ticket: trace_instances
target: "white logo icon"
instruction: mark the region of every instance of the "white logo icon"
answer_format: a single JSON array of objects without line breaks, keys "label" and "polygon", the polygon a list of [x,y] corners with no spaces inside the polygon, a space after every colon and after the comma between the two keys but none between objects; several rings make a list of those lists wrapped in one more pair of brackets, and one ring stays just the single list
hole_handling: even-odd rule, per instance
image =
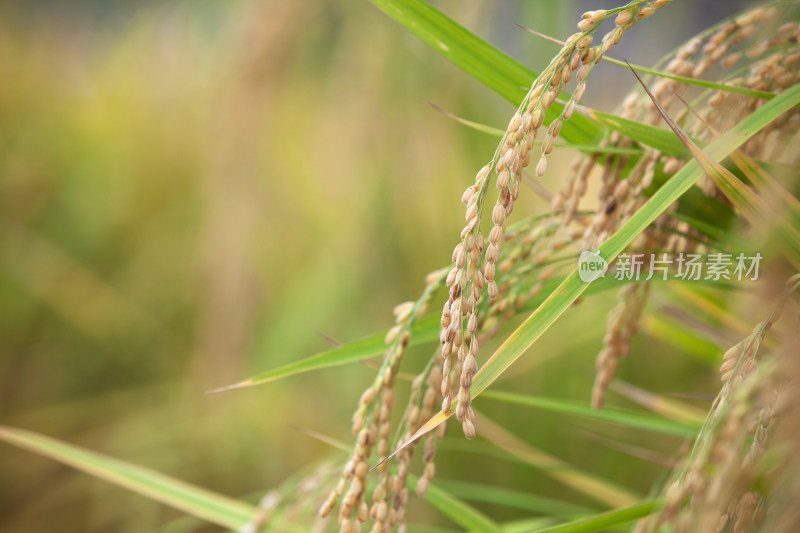
[{"label": "white logo icon", "polygon": [[579,258],[579,267],[578,272],[580,279],[584,282],[588,283],[604,276],[608,268],[608,264],[606,260],[601,257],[598,250],[594,252],[588,251],[582,252]]}]

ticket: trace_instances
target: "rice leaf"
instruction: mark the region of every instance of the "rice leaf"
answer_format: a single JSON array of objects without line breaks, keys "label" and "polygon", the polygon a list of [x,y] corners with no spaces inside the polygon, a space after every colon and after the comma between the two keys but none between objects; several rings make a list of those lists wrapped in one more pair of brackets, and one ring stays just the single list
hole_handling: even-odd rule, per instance
[{"label": "rice leaf", "polygon": [[150,469],[129,463],[92,451],[72,445],[26,430],[4,426],[0,426],[0,440],[50,458],[94,476],[133,491],[196,517],[229,529],[238,529],[249,522],[257,509],[251,505],[213,492],[176,479]]},{"label": "rice leaf", "polygon": [[[229,385],[208,391],[212,393],[259,385],[298,374],[330,367],[354,363],[378,356],[384,353],[386,349],[385,339],[388,329],[361,339],[316,354]],[[440,316],[428,315],[417,320],[412,329],[411,345],[420,344],[438,339],[440,328]],[[530,300],[524,309],[533,308],[544,300],[547,292],[558,286],[562,279],[555,278],[544,285],[542,294]],[[619,287],[619,281],[600,279],[587,290],[592,294]]]},{"label": "rice leaf", "polygon": [[[447,59],[466,73],[513,104],[518,105],[537,76],[535,72],[478,37],[423,0],[370,0],[374,5],[415,34]],[[585,144],[590,144],[600,129],[584,116],[575,115],[565,123],[561,131],[561,136],[568,141]],[[551,120],[561,113],[563,106],[555,102],[546,113],[547,120]]]},{"label": "rice leaf", "polygon": [[[579,144],[567,142],[556,142],[553,146],[563,148],[571,148],[585,153],[594,154],[629,155],[638,155],[642,153],[642,150],[637,148],[626,148],[611,146],[599,146],[592,144]],[[431,102],[426,102],[433,108],[449,118],[473,130],[495,137],[500,138],[506,134],[505,130],[474,121],[463,118],[452,113]],[[541,140],[537,140],[534,145],[541,145]]]},{"label": "rice leaf", "polygon": [[[320,369],[352,363],[382,354],[386,349],[385,337],[388,332],[384,331],[344,345],[312,355],[308,357],[229,385],[208,391],[212,393],[253,386],[273,381],[293,375]],[[439,317],[429,315],[418,320],[412,330],[411,345],[432,341],[438,338]]]},{"label": "rice leaf", "polygon": [[647,315],[642,322],[642,330],[652,337],[677,348],[676,353],[685,354],[714,367],[718,366],[720,347],[709,341],[693,329],[656,315]]},{"label": "rice leaf", "polygon": [[567,523],[542,529],[531,530],[531,533],[593,533],[606,531],[610,528],[618,527],[651,514],[660,509],[663,504],[660,500],[648,500],[623,508],[572,521]]},{"label": "rice leaf", "polygon": [[766,206],[758,197],[727,169],[718,162],[707,156],[699,146],[693,141],[689,137],[671,117],[650,91],[635,71],[631,69],[634,75],[658,110],[662,117],[667,123],[683,145],[689,150],[691,154],[699,163],[703,169],[714,181],[717,186],[733,204],[736,208],[742,211],[751,222],[761,221],[766,211]]},{"label": "rice leaf", "polygon": [[696,425],[702,425],[707,417],[707,411],[673,398],[668,398],[635,386],[619,379],[615,379],[611,385],[612,389],[638,404],[666,418],[682,423]]},{"label": "rice leaf", "polygon": [[531,518],[506,522],[502,524],[504,533],[527,533],[533,530],[539,529],[550,526],[558,522],[557,520],[549,517],[541,517],[537,518]]},{"label": "rice leaf", "polygon": [[610,63],[623,67],[630,67],[632,70],[657,77],[665,78],[681,82],[687,84],[714,90],[726,92],[733,94],[738,94],[749,97],[768,100],[773,98],[777,95],[771,92],[755,90],[746,87],[729,85],[696,78],[689,78],[672,74],[659,70],[632,64],[609,57],[604,55],[602,59]]},{"label": "rice leaf", "polygon": [[780,199],[785,201],[793,211],[800,210],[800,201],[786,189],[755,161],[740,150],[736,150],[731,156],[731,159],[757,189],[764,194],[776,194]]},{"label": "rice leaf", "polygon": [[682,437],[695,437],[700,430],[701,424],[690,424],[678,423],[669,419],[612,408],[594,409],[587,405],[581,403],[566,400],[531,396],[499,391],[487,391],[482,395],[487,398],[559,413],[611,423],[622,426]]},{"label": "rice leaf", "polygon": [[582,471],[562,460],[536,448],[517,437],[487,417],[481,416],[476,424],[481,428],[481,436],[502,450],[564,484],[598,502],[609,507],[618,507],[631,505],[641,498],[627,489],[616,485],[606,480]]},{"label": "rice leaf", "polygon": [[[484,514],[454,497],[435,483],[430,483],[424,499],[467,531],[479,533],[500,533],[503,529]],[[418,478],[409,474],[409,490],[416,490]]]},{"label": "rice leaf", "polygon": [[661,152],[666,155],[684,159],[689,158],[691,152],[668,130],[637,121],[581,106],[576,108],[591,118],[599,124],[624,135],[641,144],[648,146]]},{"label": "rice leaf", "polygon": [[487,125],[460,117],[452,113],[433,103],[428,101],[426,103],[434,109],[438,111],[447,117],[469,128],[498,138],[505,135],[505,130]]},{"label": "rice leaf", "polygon": [[506,488],[457,480],[446,480],[438,479],[434,484],[460,499],[485,503],[489,503],[511,508],[558,517],[571,519],[591,512],[588,508],[553,498]]},{"label": "rice leaf", "polygon": [[733,313],[729,312],[724,303],[714,299],[707,292],[696,290],[692,291],[688,288],[677,283],[674,288],[674,293],[686,307],[703,313],[707,316],[723,324],[728,331],[735,335],[746,335],[751,330],[751,326],[745,321]]}]

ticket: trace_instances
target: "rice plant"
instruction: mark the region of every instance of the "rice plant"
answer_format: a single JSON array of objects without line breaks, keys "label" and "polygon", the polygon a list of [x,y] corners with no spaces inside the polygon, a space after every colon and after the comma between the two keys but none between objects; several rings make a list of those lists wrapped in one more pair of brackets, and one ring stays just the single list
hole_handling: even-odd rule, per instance
[{"label": "rice plant", "polygon": [[[56,459],[218,525],[241,532],[278,531],[451,531],[416,502],[426,501],[459,530],[487,532],[704,531],[800,531],[800,461],[794,447],[800,432],[792,407],[800,400],[799,304],[800,266],[797,129],[800,119],[800,14],[796,1],[760,4],[710,27],[647,68],[615,58],[615,45],[639,37],[679,0],[634,0],[619,7],[575,14],[576,32],[569,36],[545,35],[545,24],[529,29],[531,42],[556,42],[560,49],[537,75],[421,0],[372,0],[373,4],[478,81],[517,106],[501,130],[453,115],[459,123],[495,137],[460,198],[465,210],[442,206],[439,217],[465,217],[449,260],[427,275],[417,299],[393,305],[394,323],[369,338],[339,346],[212,391],[218,395],[311,371],[374,360],[374,376],[354,406],[347,442],[311,429],[302,431],[336,449],[335,454],[269,490],[256,504],[216,494],[151,471],[19,429],[0,426],[0,439]],[[558,320],[569,332],[585,328],[570,312],[613,290],[617,304],[607,313],[605,335],[595,339],[593,381],[584,402],[503,391],[498,380],[540,347],[538,341]],[[660,477],[642,494],[610,476],[597,476],[519,438],[515,426],[535,421],[540,413],[645,431],[670,439],[667,457],[647,439],[625,444],[612,435],[575,433],[572,440],[594,439],[634,457],[661,461]],[[715,397],[699,403],[654,392],[616,378],[621,364],[650,358],[649,340],[636,344],[643,328],[678,357],[704,358],[720,368]],[[532,467],[574,496],[567,500],[494,478],[481,485],[468,476],[471,466],[494,455]],[[596,69],[612,69],[634,87],[611,114],[584,105]],[[554,153],[576,154],[552,193],[541,184]],[[481,412],[491,403],[534,410],[529,418],[509,424]],[[443,455],[472,453],[443,481],[437,471]],[[543,195],[550,209],[535,213],[514,208],[525,195]],[[528,518],[511,520],[491,506],[522,510]],[[611,393],[627,402],[627,408],[605,406]],[[652,362],[663,370],[671,361]]]}]

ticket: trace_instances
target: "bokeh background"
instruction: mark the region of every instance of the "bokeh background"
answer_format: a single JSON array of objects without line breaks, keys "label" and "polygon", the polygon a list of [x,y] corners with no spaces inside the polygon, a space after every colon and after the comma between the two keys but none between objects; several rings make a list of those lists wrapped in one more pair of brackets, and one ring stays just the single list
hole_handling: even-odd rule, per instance
[{"label": "bokeh background", "polygon": [[[331,448],[290,427],[308,428],[350,443],[349,414],[374,371],[362,364],[298,376],[255,388],[210,395],[205,391],[329,348],[326,336],[346,343],[389,326],[393,304],[417,297],[426,273],[446,264],[462,224],[461,192],[495,148],[494,138],[465,128],[425,104],[426,99],[468,119],[503,127],[514,108],[463,74],[366,1],[191,1],[167,2],[30,1],[0,5],[0,424],[26,428],[115,456],[233,496],[257,496],[305,466],[331,455]],[[136,532],[157,530],[180,513],[39,457],[0,443],[0,532]],[[500,388],[588,401],[596,356],[612,294],[575,309],[511,370]],[[442,0],[434,4],[467,27],[535,69],[543,68],[557,48],[517,28],[516,22],[564,39],[583,10],[614,6],[614,2],[529,0],[500,2]],[[596,444],[584,428],[554,416],[478,401],[476,407],[535,445],[592,472],[646,493],[663,472],[661,467]],[[627,34],[615,56],[648,65],[711,22],[744,6],[744,1],[679,2]],[[633,347],[656,355],[623,363],[622,378],[665,393],[690,390],[709,394],[709,366],[696,361],[668,361],[662,344],[644,334]],[[532,492],[581,501],[580,497],[531,469],[467,451],[441,454],[439,476],[527,486]],[[587,94],[586,104],[611,110],[634,84],[631,77],[613,65],[600,65]],[[572,154],[563,150],[552,161],[544,186],[555,190]],[[515,218],[543,211],[546,203],[529,190],[515,209]],[[407,369],[412,372],[431,351],[428,347],[412,350]],[[671,455],[677,442],[653,437],[649,445]],[[420,518],[448,524],[425,505],[417,504]],[[506,509],[481,507],[497,517],[523,517]]]}]

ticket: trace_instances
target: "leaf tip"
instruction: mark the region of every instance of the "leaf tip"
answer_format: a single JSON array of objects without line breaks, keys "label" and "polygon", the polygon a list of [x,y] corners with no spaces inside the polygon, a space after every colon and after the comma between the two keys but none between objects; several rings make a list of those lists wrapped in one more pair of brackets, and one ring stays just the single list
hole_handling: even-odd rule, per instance
[{"label": "leaf tip", "polygon": [[214,394],[227,391],[250,386],[254,384],[253,378],[249,378],[233,384],[232,384],[208,390],[205,391],[205,394]]}]

